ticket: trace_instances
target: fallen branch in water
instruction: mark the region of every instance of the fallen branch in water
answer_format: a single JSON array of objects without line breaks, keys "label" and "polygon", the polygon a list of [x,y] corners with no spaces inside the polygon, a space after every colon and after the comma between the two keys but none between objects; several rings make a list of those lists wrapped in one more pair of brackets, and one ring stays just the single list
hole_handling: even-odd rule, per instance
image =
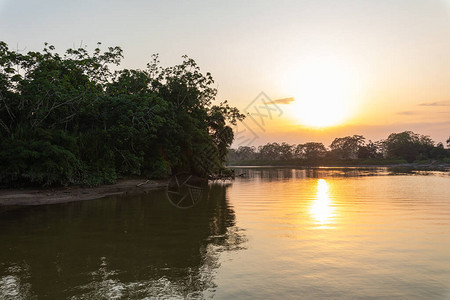
[{"label": "fallen branch in water", "polygon": [[150,180],[148,180],[142,183],[137,184],[136,186],[139,187],[148,183]]}]

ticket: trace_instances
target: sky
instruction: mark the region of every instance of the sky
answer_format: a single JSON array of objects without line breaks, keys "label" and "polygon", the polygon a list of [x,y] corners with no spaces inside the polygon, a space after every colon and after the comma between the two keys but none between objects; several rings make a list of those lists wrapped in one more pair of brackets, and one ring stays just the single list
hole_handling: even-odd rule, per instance
[{"label": "sky", "polygon": [[22,51],[41,50],[45,41],[55,45],[60,51],[81,45],[93,50],[99,40],[105,46],[120,46],[124,51],[123,68],[145,68],[153,53],[159,53],[162,66],[170,66],[181,62],[181,56],[185,54],[194,59],[204,72],[211,72],[218,90],[217,101],[225,100],[252,116],[234,130],[237,137],[234,146],[284,141],[295,144],[311,141],[323,142],[327,145],[336,137],[359,134],[373,140],[385,139],[390,133],[408,130],[431,136],[435,141],[444,142],[450,135],[450,0],[393,0],[271,1],[267,0],[251,1],[148,1],[129,0],[87,1],[47,1],[0,0],[0,40]]}]

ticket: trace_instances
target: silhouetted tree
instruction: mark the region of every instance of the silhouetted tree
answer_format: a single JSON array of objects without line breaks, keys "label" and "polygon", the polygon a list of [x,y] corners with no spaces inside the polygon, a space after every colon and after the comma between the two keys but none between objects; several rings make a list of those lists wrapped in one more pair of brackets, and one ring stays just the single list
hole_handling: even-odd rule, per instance
[{"label": "silhouetted tree", "polygon": [[430,137],[422,135],[410,131],[406,131],[401,133],[394,133],[390,134],[388,138],[384,142],[385,149],[387,157],[394,158],[402,158],[409,162],[412,162],[418,159],[425,159],[430,158],[430,152],[434,147],[434,143]]},{"label": "silhouetted tree", "polygon": [[239,160],[249,160],[256,159],[256,148],[253,146],[241,146],[237,149],[236,153]]},{"label": "silhouetted tree", "polygon": [[375,143],[370,140],[369,141],[366,145],[359,146],[358,153],[357,157],[361,159],[374,158],[380,158],[382,157],[382,153],[380,147],[380,143],[378,142]]},{"label": "silhouetted tree", "polygon": [[261,159],[270,160],[276,160],[280,158],[280,154],[279,151],[280,145],[277,143],[267,143],[266,145],[260,146],[258,147],[258,151]]},{"label": "silhouetted tree", "polygon": [[[450,156],[450,149],[445,149],[442,143],[438,143],[435,147],[433,140],[427,136],[416,134],[410,131],[391,134],[387,139],[374,142],[370,140],[365,144],[364,137],[360,135],[349,136],[342,138],[336,138],[331,145],[332,151],[328,151],[322,143],[310,142],[304,144],[292,145],[285,143],[269,143],[258,147],[258,151],[253,147],[244,146],[240,147],[236,150],[230,150],[229,161],[244,160],[254,160],[258,159],[271,161],[297,159],[308,161],[314,163],[322,162],[327,163],[332,163],[336,160],[347,159],[372,159],[395,158],[406,159],[409,163],[415,160],[438,159],[444,159]],[[295,163],[303,163],[299,161]]]},{"label": "silhouetted tree", "polygon": [[293,152],[294,145],[290,145],[284,142],[279,146],[280,158],[280,159],[285,160],[287,160],[292,159],[293,155],[292,150]]},{"label": "silhouetted tree", "polygon": [[429,152],[428,153],[428,158],[437,159],[444,159],[447,155],[448,151],[444,147],[443,143],[438,143],[435,147],[431,148]]},{"label": "silhouetted tree", "polygon": [[337,157],[343,159],[354,159],[358,158],[358,152],[360,147],[364,146],[365,142],[365,138],[360,135],[352,135],[354,136],[349,136],[341,138],[336,138],[330,146],[332,153]]},{"label": "silhouetted tree", "polygon": [[316,160],[320,158],[323,158],[327,151],[325,146],[321,143],[315,142],[307,142],[309,143],[301,144],[297,145],[297,146],[294,151],[295,155],[299,158],[301,158],[309,160]]}]

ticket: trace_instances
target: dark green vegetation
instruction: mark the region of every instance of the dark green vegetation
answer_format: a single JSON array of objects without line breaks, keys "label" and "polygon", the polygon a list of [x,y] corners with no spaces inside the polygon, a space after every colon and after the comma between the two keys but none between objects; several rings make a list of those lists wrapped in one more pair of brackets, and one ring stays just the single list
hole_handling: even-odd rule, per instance
[{"label": "dark green vegetation", "polygon": [[201,73],[195,61],[185,56],[182,64],[162,69],[156,54],[145,70],[110,70],[118,67],[123,56],[120,47],[111,47],[104,51],[97,47],[91,54],[83,48],[67,50],[64,55],[57,54],[53,46],[46,45],[42,52],[29,52],[25,54],[10,50],[5,42],[0,42],[0,186],[32,185],[61,185],[78,183],[90,185],[113,182],[120,176],[131,176],[164,177],[174,172],[189,171],[202,175],[219,171],[226,158],[227,149],[233,141],[233,132],[227,124],[234,124],[244,117],[236,108],[228,106],[226,102],[216,105],[212,104],[216,94],[211,75]]},{"label": "dark green vegetation", "polygon": [[[328,149],[321,143],[311,142],[297,145],[270,143],[257,147],[242,146],[237,149],[231,149],[229,155],[229,164],[234,165],[312,165],[310,166],[321,165],[335,166],[342,165],[386,165],[417,162],[418,163],[429,163],[435,161],[450,163],[450,149],[445,149],[442,143],[436,143],[427,136],[417,134],[410,131],[406,131],[401,133],[394,133],[389,135],[387,139],[375,142],[370,141],[366,142],[365,138],[360,135],[349,136],[335,139]],[[446,144],[450,147],[450,137]]]}]

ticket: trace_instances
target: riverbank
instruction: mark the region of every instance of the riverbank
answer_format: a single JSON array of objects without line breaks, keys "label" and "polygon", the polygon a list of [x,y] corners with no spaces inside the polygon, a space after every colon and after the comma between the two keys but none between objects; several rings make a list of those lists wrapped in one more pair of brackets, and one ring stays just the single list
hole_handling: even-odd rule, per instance
[{"label": "riverbank", "polygon": [[[136,179],[125,179],[118,181],[114,184],[91,187],[73,186],[54,188],[26,188],[0,189],[0,207],[11,206],[27,206],[51,204],[72,202],[97,199],[113,195],[118,195],[140,193],[144,193],[153,190],[167,187],[167,179],[154,180]],[[275,164],[278,162],[270,162],[273,164],[267,164],[261,163],[258,165],[247,164],[237,165],[229,165],[228,168],[255,168],[259,167],[272,168],[325,168],[329,169],[338,168],[350,168],[354,169],[363,168],[378,168],[382,167],[391,169],[392,173],[408,173],[414,171],[439,171],[450,172],[450,164],[439,162],[428,163],[392,164],[378,165],[374,164],[370,165],[345,164],[337,165],[327,164],[319,166],[288,164]]]},{"label": "riverbank", "polygon": [[97,187],[89,187],[73,186],[57,188],[38,188],[0,189],[0,206],[26,206],[50,204],[63,203],[97,199],[113,195],[117,195],[139,193],[144,193],[153,190],[166,187],[167,180],[126,179],[117,181],[117,183],[109,185],[101,185]]}]

